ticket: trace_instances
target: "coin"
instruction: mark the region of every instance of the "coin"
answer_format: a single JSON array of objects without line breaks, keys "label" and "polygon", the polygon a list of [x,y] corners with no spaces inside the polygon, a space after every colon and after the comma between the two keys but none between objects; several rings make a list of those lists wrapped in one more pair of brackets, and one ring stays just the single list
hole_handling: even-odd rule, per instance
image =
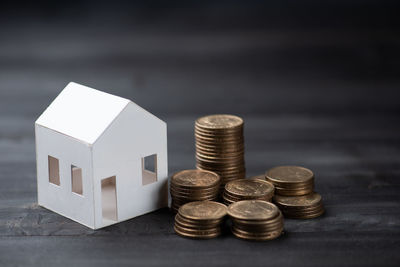
[{"label": "coin", "polygon": [[175,221],[177,221],[187,226],[196,227],[204,227],[202,228],[209,227],[216,227],[221,224],[224,218],[213,220],[195,220],[182,217],[179,213],[175,215]]},{"label": "coin", "polygon": [[225,185],[225,191],[230,194],[239,198],[242,197],[256,198],[261,197],[272,197],[274,190],[274,186],[269,182],[257,179],[242,179],[240,180],[236,180],[230,182]]},{"label": "coin", "polygon": [[200,231],[192,232],[182,231],[182,229],[178,227],[177,228],[175,224],[174,228],[175,232],[179,235],[183,237],[187,237],[197,239],[209,239],[214,238],[220,235],[221,233],[221,231],[210,232],[204,231]]},{"label": "coin", "polygon": [[291,184],[300,184],[298,183],[306,184],[310,183],[314,179],[314,175],[312,171],[306,168],[297,166],[280,166],[271,169],[266,172],[266,176],[267,180],[268,180],[274,184],[280,185]]},{"label": "coin", "polygon": [[286,207],[306,207],[318,205],[322,200],[322,198],[320,194],[314,192],[314,193],[308,195],[296,197],[275,196],[274,200],[278,203],[285,206]]},{"label": "coin", "polygon": [[227,213],[227,207],[221,203],[210,201],[197,201],[195,202],[191,202],[184,205],[179,208],[179,213],[182,217],[194,220],[214,220],[223,218]]},{"label": "coin", "polygon": [[172,183],[181,187],[186,188],[202,188],[211,187],[217,184],[221,181],[220,180],[219,176],[215,173],[209,171],[203,170],[184,170],[174,174],[171,179],[171,183]]},{"label": "coin", "polygon": [[271,169],[266,172],[266,180],[270,182],[275,185],[275,192],[277,195],[292,196],[297,196],[306,195],[312,193],[314,189],[314,175],[312,171],[306,168],[297,166],[279,166]]},{"label": "coin", "polygon": [[211,115],[203,117],[200,118],[196,120],[196,125],[199,127],[206,129],[210,129],[215,130],[219,129],[224,130],[235,128],[240,126],[243,125],[243,120],[239,117],[232,115],[221,114],[219,115]]},{"label": "coin", "polygon": [[259,174],[261,175],[252,176],[247,179],[253,179],[266,180],[265,175],[266,174]]},{"label": "coin", "polygon": [[249,220],[265,220],[269,219],[278,215],[279,209],[272,203],[260,200],[245,200],[239,201],[234,203],[229,206],[227,211],[228,215],[236,219]]},{"label": "coin", "polygon": [[241,231],[234,228],[232,228],[232,232],[235,236],[240,238],[243,239],[257,241],[265,241],[275,239],[279,237],[282,233],[282,230],[279,230],[271,232],[267,232],[266,234],[262,235],[253,235],[247,232]]}]

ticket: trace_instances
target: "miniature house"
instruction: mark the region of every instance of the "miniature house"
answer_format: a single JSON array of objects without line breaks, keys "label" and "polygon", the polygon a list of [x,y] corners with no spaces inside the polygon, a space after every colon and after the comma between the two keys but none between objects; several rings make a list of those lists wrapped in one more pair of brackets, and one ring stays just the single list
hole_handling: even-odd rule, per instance
[{"label": "miniature house", "polygon": [[38,119],[35,124],[37,169],[38,204],[95,230],[119,222],[168,206],[167,171],[167,124],[129,100],[74,83],[69,83]]}]

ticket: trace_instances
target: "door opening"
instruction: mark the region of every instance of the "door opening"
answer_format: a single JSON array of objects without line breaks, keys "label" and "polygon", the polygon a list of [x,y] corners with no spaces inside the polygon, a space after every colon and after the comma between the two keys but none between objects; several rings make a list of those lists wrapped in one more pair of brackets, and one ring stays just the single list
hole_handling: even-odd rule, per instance
[{"label": "door opening", "polygon": [[104,179],[103,178],[101,182],[102,202],[102,210],[103,222],[107,221],[108,220],[117,221],[117,208],[116,187],[116,176],[112,176]]}]

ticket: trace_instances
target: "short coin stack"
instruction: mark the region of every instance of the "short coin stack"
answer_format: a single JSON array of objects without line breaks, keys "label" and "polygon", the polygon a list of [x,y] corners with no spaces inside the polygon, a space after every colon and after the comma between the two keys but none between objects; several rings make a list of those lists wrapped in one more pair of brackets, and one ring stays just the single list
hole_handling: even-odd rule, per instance
[{"label": "short coin stack", "polygon": [[324,210],[321,196],[317,193],[312,193],[307,195],[294,197],[282,196],[277,195],[274,197],[274,201],[286,217],[290,218],[301,219],[315,218],[323,214]]},{"label": "short coin stack", "polygon": [[221,191],[226,183],[232,180],[245,178],[244,145],[243,127],[244,123],[241,118],[233,115],[212,115],[198,118],[195,123],[196,159],[196,165],[198,169],[201,169],[213,171],[220,175],[222,180]]},{"label": "short coin stack", "polygon": [[297,166],[281,166],[270,169],[266,173],[266,180],[274,184],[275,188],[275,193],[279,195],[292,196],[299,196],[308,194],[313,192],[314,186],[314,175],[312,171],[306,168]]},{"label": "short coin stack", "polygon": [[314,186],[314,175],[312,171],[306,168],[297,166],[282,166],[273,168],[266,172],[266,180],[269,181],[275,185],[275,192],[274,201],[282,211],[283,215],[289,218],[305,219],[318,217],[324,213],[324,210],[321,197],[319,194],[313,192]]},{"label": "short coin stack", "polygon": [[270,183],[264,180],[256,179],[241,179],[237,180],[231,181],[225,185],[225,189],[223,195],[224,204],[228,205],[241,200],[247,200],[256,199],[268,201],[271,201],[274,194],[274,186]]},{"label": "short coin stack", "polygon": [[202,239],[207,239],[216,237],[221,234],[221,225],[227,212],[227,207],[220,203],[212,201],[197,201],[188,203],[180,207],[178,212],[175,217],[175,221],[174,228],[175,232],[180,235],[186,237]]},{"label": "short coin stack", "polygon": [[220,179],[219,175],[213,172],[204,170],[184,170],[174,174],[171,178],[170,188],[171,198],[172,198],[171,209],[176,213],[181,205],[190,202],[194,201],[211,200],[215,200],[218,198],[221,179]]},{"label": "short coin stack", "polygon": [[243,239],[254,240],[260,240],[258,241],[274,239],[280,236],[283,230],[283,216],[277,207],[273,204],[269,202],[261,200],[242,200],[244,201],[239,201],[232,204],[228,207],[228,214],[232,220],[232,231],[235,236]]}]

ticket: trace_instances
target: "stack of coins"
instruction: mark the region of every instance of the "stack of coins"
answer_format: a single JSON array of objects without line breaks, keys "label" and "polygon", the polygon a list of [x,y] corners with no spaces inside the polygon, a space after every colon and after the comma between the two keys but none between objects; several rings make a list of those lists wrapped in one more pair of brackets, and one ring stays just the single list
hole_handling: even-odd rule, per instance
[{"label": "stack of coins", "polygon": [[220,179],[219,175],[213,172],[204,170],[184,170],[174,174],[171,178],[170,188],[170,192],[172,200],[171,207],[172,211],[177,212],[180,206],[186,203],[194,201],[209,200],[215,200],[218,198],[221,179]]},{"label": "stack of coins", "polygon": [[255,179],[264,180],[265,182],[266,179],[265,174],[261,174],[261,175],[252,176],[247,179]]},{"label": "stack of coins", "polygon": [[279,195],[290,196],[299,196],[309,194],[313,192],[314,186],[314,175],[312,171],[306,168],[297,166],[281,166],[270,169],[266,173],[266,180],[274,184],[275,188],[275,193]]},{"label": "stack of coins", "polygon": [[289,218],[302,219],[314,218],[319,216],[323,214],[324,210],[321,196],[317,193],[312,193],[307,195],[294,197],[284,196],[280,196],[278,195],[274,197],[274,201],[281,210],[285,216]]},{"label": "stack of coins", "polygon": [[226,205],[229,205],[235,202],[243,200],[259,199],[260,200],[271,201],[274,194],[274,186],[270,183],[264,180],[256,179],[241,179],[235,180],[230,182],[225,185],[225,189],[223,195],[223,200]]},{"label": "stack of coins", "polygon": [[261,200],[244,200],[231,204],[228,208],[228,214],[232,220],[232,231],[235,236],[243,239],[254,240],[260,240],[258,241],[274,239],[280,236],[283,230],[283,218],[282,214],[276,206],[269,202]]},{"label": "stack of coins", "polygon": [[188,203],[180,207],[178,212],[175,217],[174,229],[177,234],[186,237],[202,239],[207,239],[216,237],[221,234],[221,225],[225,216],[227,212],[227,207],[221,203],[210,201],[197,201]]},{"label": "stack of coins", "polygon": [[324,213],[324,210],[321,197],[319,194],[313,192],[314,186],[314,175],[312,171],[306,168],[297,166],[282,166],[273,168],[266,172],[266,180],[269,181],[275,185],[275,194],[274,201],[281,209],[285,217],[292,218],[305,219],[318,217]]},{"label": "stack of coins", "polygon": [[221,189],[222,191],[224,185],[231,180],[245,178],[244,145],[243,127],[244,123],[243,120],[239,117],[231,115],[211,115],[197,119],[195,123],[196,158],[196,165],[198,169],[214,171],[220,175],[222,180]]}]

